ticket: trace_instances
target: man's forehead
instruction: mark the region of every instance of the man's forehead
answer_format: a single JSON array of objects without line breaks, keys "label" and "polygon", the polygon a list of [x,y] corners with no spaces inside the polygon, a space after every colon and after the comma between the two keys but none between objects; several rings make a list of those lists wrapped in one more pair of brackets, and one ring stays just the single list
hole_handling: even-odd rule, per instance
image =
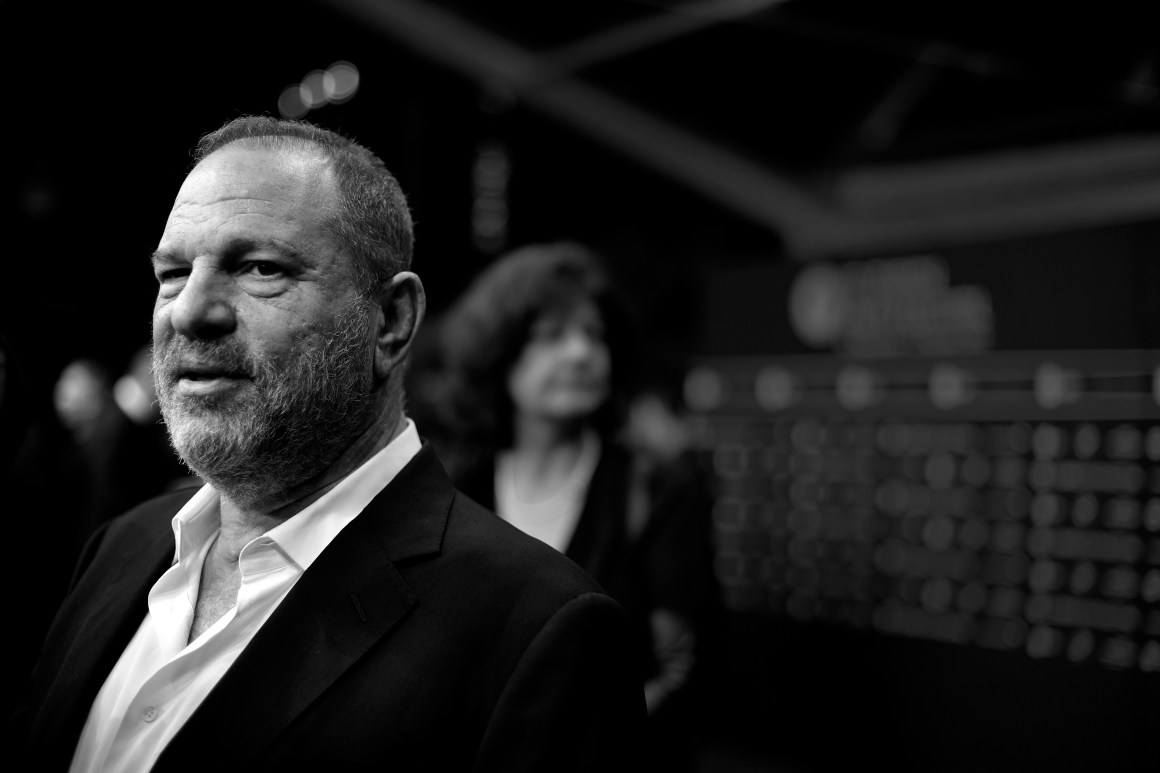
[{"label": "man's forehead", "polygon": [[295,192],[307,192],[316,196],[329,196],[335,189],[330,166],[321,152],[307,147],[283,147],[271,148],[241,141],[220,148],[202,160],[188,175],[182,186],[182,192],[192,189],[228,186],[238,188],[240,193],[246,189],[263,190],[291,189]]},{"label": "man's forehead", "polygon": [[[336,204],[327,165],[320,155],[288,149],[269,149],[235,143],[224,147],[203,159],[188,175],[176,197],[166,222],[158,248],[161,253],[205,248],[211,242],[219,249],[225,249],[228,242],[242,240],[254,241],[276,237],[286,242],[299,243],[300,249],[313,254],[325,242],[333,244],[327,226]],[[306,250],[307,243],[315,246]]]},{"label": "man's forehead", "polygon": [[175,236],[189,228],[198,228],[231,219],[253,217],[268,218],[309,228],[323,228],[338,208],[337,191],[327,165],[320,156],[299,152],[229,145],[204,158],[188,175],[177,193],[166,221],[163,239]]}]

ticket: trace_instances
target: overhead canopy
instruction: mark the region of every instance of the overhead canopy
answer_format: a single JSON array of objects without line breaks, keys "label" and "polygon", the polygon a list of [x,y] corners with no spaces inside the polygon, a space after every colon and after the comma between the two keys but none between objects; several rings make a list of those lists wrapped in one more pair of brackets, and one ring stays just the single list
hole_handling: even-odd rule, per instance
[{"label": "overhead canopy", "polygon": [[1157,37],[1147,19],[1147,4],[1114,3],[1080,6],[969,2],[856,2],[828,0],[688,0],[684,2],[476,3],[459,0],[322,0],[383,35],[525,107],[541,112],[780,235],[795,257],[956,241],[1145,218],[1160,210],[1160,99],[1157,82]]}]

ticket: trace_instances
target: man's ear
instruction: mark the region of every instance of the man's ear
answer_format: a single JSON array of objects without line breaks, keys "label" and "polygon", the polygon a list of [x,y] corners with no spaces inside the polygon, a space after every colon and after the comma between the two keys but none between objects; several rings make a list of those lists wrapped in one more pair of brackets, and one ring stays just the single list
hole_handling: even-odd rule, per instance
[{"label": "man's ear", "polygon": [[374,364],[376,377],[386,379],[405,359],[425,315],[426,304],[424,288],[418,275],[404,270],[381,284],[378,297],[378,327],[375,341]]}]

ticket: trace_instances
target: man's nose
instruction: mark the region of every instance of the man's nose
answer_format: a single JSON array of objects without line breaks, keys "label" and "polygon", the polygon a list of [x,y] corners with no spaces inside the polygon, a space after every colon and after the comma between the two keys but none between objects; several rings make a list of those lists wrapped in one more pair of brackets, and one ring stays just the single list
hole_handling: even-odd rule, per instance
[{"label": "man's nose", "polygon": [[176,332],[190,339],[211,339],[230,334],[236,327],[236,317],[232,290],[233,286],[232,278],[225,273],[195,265],[171,308],[171,325]]}]

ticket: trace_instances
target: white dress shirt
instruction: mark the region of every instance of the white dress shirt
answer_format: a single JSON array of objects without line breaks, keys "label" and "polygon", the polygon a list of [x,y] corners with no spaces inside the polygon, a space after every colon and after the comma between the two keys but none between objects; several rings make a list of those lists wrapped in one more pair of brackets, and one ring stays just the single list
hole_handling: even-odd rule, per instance
[{"label": "white dress shirt", "polygon": [[174,517],[175,562],[153,587],[148,596],[148,614],[102,687],[92,707],[72,761],[71,773],[131,773],[148,771],[166,746],[309,566],[344,527],[351,522],[417,453],[422,445],[414,424],[409,418],[402,433],[310,506],[247,544],[240,553],[239,565],[242,577],[236,605],[193,642],[187,642],[195,610],[203,562],[220,529],[220,495],[209,485],[199,490]]}]

